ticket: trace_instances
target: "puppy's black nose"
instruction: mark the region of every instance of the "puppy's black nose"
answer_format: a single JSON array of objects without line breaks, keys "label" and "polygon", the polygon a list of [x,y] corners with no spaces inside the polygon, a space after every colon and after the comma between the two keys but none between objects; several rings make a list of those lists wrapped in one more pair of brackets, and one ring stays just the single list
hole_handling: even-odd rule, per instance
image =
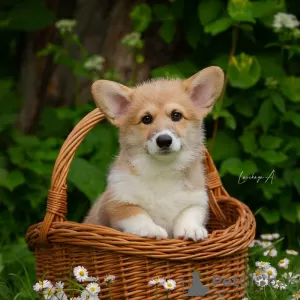
[{"label": "puppy's black nose", "polygon": [[162,134],[164,135],[159,135],[156,140],[156,142],[158,146],[158,147],[163,148],[168,148],[172,143],[172,138],[171,136],[167,134]]}]

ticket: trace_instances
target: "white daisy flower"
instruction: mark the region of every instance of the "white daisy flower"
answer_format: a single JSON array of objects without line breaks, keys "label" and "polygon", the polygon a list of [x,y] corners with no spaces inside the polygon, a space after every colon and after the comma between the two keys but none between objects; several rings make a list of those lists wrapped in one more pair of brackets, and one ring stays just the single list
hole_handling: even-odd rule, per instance
[{"label": "white daisy flower", "polygon": [[37,292],[38,292],[46,288],[48,288],[52,287],[52,285],[50,281],[48,280],[45,280],[37,282],[33,287],[33,290]]},{"label": "white daisy flower", "polygon": [[278,262],[278,265],[279,267],[287,269],[289,265],[290,260],[286,258],[283,259]]},{"label": "white daisy flower", "polygon": [[56,298],[54,299],[51,298],[51,300],[68,300],[67,296],[62,290],[61,292],[58,292],[54,295],[56,295]]},{"label": "white daisy flower", "polygon": [[267,248],[272,246],[272,243],[269,241],[263,241],[262,240],[261,245],[263,248]]},{"label": "white daisy flower", "polygon": [[105,277],[104,280],[104,281],[107,285],[114,281],[116,277],[115,275],[109,275]]},{"label": "white daisy flower", "polygon": [[60,280],[59,282],[56,282],[55,287],[58,293],[59,292],[63,292],[64,284],[64,282],[63,284]]},{"label": "white daisy flower", "polygon": [[296,292],[292,297],[293,300],[299,300],[300,298],[300,290]]},{"label": "white daisy flower", "polygon": [[295,276],[292,272],[287,272],[289,273],[284,273],[282,274],[282,278],[284,278],[286,282],[288,282],[290,284],[294,285],[299,283],[300,281],[300,274],[296,274]]},{"label": "white daisy flower", "polygon": [[276,249],[274,247],[273,249],[267,250],[262,254],[265,256],[276,257],[278,253]]},{"label": "white daisy flower", "polygon": [[300,24],[295,15],[279,12],[274,17],[273,24],[273,28],[277,30],[279,30],[283,28],[287,28],[292,29],[298,27],[299,25]]},{"label": "white daisy flower", "polygon": [[57,21],[55,24],[56,28],[60,31],[60,33],[64,34],[65,33],[71,33],[76,25],[77,25],[77,21],[75,20],[62,19],[62,20]]},{"label": "white daisy flower", "polygon": [[263,234],[260,236],[262,240],[273,240],[273,235],[271,234]]},{"label": "white daisy flower", "polygon": [[81,300],[81,297],[79,296],[77,297],[71,297],[70,300]]},{"label": "white daisy flower", "polygon": [[286,250],[286,252],[287,254],[297,256],[298,254],[298,252],[294,250]]},{"label": "white daisy flower", "polygon": [[86,281],[86,280],[88,277],[88,273],[87,269],[81,266],[78,266],[74,268],[73,272],[75,277],[78,282],[82,282]]},{"label": "white daisy flower", "polygon": [[85,290],[81,293],[80,300],[99,300],[99,299],[97,295],[93,295],[86,290]]},{"label": "white daisy flower", "polygon": [[245,297],[243,298],[241,299],[243,300],[250,300],[246,297]]},{"label": "white daisy flower", "polygon": [[53,300],[53,299],[55,295],[56,290],[54,286],[44,289],[43,294],[45,300]]},{"label": "white daisy flower", "polygon": [[176,286],[176,282],[174,280],[170,279],[168,280],[166,280],[163,285],[166,290],[174,290]]},{"label": "white daisy flower", "polygon": [[275,239],[279,239],[280,238],[280,234],[276,233],[274,233],[272,235],[274,240]]},{"label": "white daisy flower", "polygon": [[86,286],[86,290],[89,291],[90,294],[93,295],[98,295],[98,294],[100,291],[100,287],[97,283],[93,282],[94,283],[91,283]]},{"label": "white daisy flower", "polygon": [[163,285],[165,283],[165,279],[161,278],[156,278],[152,280],[150,280],[148,284],[151,286],[159,284]]},{"label": "white daisy flower", "polygon": [[255,245],[261,246],[261,241],[259,240],[253,240],[249,245],[248,247],[252,247],[257,246]]},{"label": "white daisy flower", "polygon": [[260,278],[256,280],[256,285],[260,287],[264,287],[268,285],[269,283],[268,279],[263,277]]},{"label": "white daisy flower", "polygon": [[262,261],[258,261],[254,264],[261,269],[265,269],[269,267],[270,267],[270,263]]},{"label": "white daisy flower", "polygon": [[265,271],[265,272],[268,277],[268,278],[272,279],[276,278],[277,274],[277,270],[273,267],[269,266],[271,267],[266,268]]}]

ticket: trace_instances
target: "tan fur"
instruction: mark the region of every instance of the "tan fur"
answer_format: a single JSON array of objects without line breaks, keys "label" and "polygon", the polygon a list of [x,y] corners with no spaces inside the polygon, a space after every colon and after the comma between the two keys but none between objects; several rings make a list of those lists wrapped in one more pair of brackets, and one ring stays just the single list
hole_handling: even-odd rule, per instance
[{"label": "tan fur", "polygon": [[[117,83],[101,80],[94,83],[92,87],[93,96],[98,107],[107,115],[110,122],[119,128],[119,134],[120,152],[111,169],[114,174],[127,174],[135,180],[157,181],[161,177],[162,182],[165,178],[171,181],[174,176],[174,185],[179,183],[190,196],[199,191],[205,191],[205,181],[201,147],[203,140],[203,133],[199,132],[200,136],[195,135],[204,118],[211,110],[216,99],[221,93],[225,76],[219,67],[211,67],[203,70],[183,81],[162,79],[150,81],[134,88],[129,88]],[[149,212],[144,209],[142,205],[138,205],[130,199],[120,201],[109,178],[107,189],[104,193],[94,204],[84,222],[94,224],[101,224],[117,228],[120,221],[142,214],[149,216]],[[143,165],[144,157],[148,159],[143,146],[155,133],[167,129],[173,131],[182,141],[191,140],[184,146],[192,151],[193,155],[180,163],[165,164],[153,159],[148,165]],[[178,123],[171,120],[171,113],[175,110],[184,116]],[[142,117],[151,113],[154,123],[146,125],[141,122]],[[200,96],[207,97],[204,103],[195,98]],[[137,203],[143,203],[140,199]],[[193,136],[198,137],[193,140]]]}]

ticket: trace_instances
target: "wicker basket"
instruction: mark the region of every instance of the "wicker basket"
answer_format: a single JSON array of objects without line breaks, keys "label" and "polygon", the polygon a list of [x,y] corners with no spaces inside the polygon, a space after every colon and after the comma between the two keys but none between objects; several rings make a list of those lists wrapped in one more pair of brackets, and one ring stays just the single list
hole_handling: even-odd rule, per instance
[{"label": "wicker basket", "polygon": [[[28,230],[26,237],[26,241],[30,249],[35,253],[37,280],[46,274],[46,278],[53,281],[60,280],[63,276],[67,276],[73,266],[81,265],[87,268],[90,276],[96,276],[102,279],[109,274],[115,275],[116,279],[111,288],[113,299],[139,300],[146,299],[155,299],[155,287],[148,287],[148,281],[157,276],[175,280],[178,286],[169,295],[169,299],[188,299],[187,294],[192,281],[192,274],[195,269],[200,271],[201,282],[210,289],[205,296],[190,297],[194,299],[242,299],[245,294],[245,276],[248,254],[248,246],[255,237],[255,219],[249,208],[244,204],[229,196],[222,185],[218,173],[208,152],[206,151],[205,163],[207,172],[207,185],[209,193],[210,203],[209,239],[198,242],[170,239],[158,241],[120,232],[107,227],[70,222],[66,220],[67,203],[66,180],[69,168],[77,148],[88,133],[97,123],[106,117],[96,108],[78,123],[68,137],[62,147],[55,164],[47,202],[47,210],[43,222],[31,226]],[[235,284],[228,285],[228,281],[224,284],[213,285],[213,276],[221,276],[224,280],[235,277],[242,279]],[[109,290],[101,280],[100,299],[110,299]],[[161,287],[158,291],[158,299],[165,299],[165,290]]]}]

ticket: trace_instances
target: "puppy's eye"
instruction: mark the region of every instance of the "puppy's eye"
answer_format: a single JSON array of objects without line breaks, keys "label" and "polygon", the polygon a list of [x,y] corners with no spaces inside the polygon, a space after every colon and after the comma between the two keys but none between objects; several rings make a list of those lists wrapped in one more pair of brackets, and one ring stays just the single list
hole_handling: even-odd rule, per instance
[{"label": "puppy's eye", "polygon": [[142,119],[142,123],[146,124],[147,125],[152,123],[153,119],[154,118],[150,115],[145,115]]},{"label": "puppy's eye", "polygon": [[174,111],[171,113],[171,117],[172,121],[177,122],[181,120],[182,116],[182,114],[180,112]]}]

